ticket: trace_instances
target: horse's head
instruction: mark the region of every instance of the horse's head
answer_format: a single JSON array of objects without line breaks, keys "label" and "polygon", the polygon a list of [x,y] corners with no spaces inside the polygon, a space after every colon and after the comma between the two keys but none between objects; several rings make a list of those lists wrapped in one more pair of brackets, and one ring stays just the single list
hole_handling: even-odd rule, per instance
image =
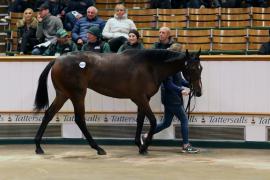
[{"label": "horse's head", "polygon": [[200,59],[199,57],[201,52],[201,48],[197,53],[194,53],[190,54],[187,49],[186,52],[186,57],[185,68],[182,72],[185,79],[189,81],[191,91],[193,91],[195,96],[200,97],[202,94],[202,88],[201,77],[202,67],[200,63]]}]

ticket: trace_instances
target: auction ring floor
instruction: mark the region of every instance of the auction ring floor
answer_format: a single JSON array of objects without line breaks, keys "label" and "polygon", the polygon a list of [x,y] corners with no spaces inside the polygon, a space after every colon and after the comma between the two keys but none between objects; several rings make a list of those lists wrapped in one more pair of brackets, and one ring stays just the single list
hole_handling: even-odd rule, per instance
[{"label": "auction ring floor", "polygon": [[240,179],[249,180],[270,180],[270,149],[228,149],[202,148],[200,154],[184,154],[180,152],[180,147],[173,147],[151,146],[148,155],[143,156],[138,154],[138,149],[134,146],[101,146],[107,151],[107,155],[103,156],[96,155],[95,151],[91,149],[86,145],[55,145],[50,144],[42,146],[45,152],[44,156],[34,154],[34,145],[0,145],[0,180],[27,180],[31,179],[48,180],[106,180],[149,180],[153,179],[158,180],[168,180],[183,179],[192,180],[196,179],[209,180],[229,180],[227,179],[236,180]]}]

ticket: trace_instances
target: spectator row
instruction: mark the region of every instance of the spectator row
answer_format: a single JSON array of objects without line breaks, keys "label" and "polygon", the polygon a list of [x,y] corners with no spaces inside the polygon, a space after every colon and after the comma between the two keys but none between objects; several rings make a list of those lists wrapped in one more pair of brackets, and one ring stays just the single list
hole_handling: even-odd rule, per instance
[{"label": "spectator row", "polygon": [[[128,18],[132,19],[135,23],[138,28],[158,28],[164,26],[172,28],[192,28],[229,27],[253,27],[270,26],[270,8],[251,7],[249,8],[206,8],[196,9],[192,8],[180,9],[127,9]],[[114,10],[100,9],[98,15],[105,20],[109,19],[114,14]]]},{"label": "spectator row", "polygon": [[[188,49],[191,51],[197,51],[201,48],[204,54],[257,54],[258,51],[262,43],[269,41],[269,29],[254,29],[248,28],[246,29],[203,29],[199,30],[193,29],[181,29],[171,30],[171,35],[175,40],[183,46],[183,49]],[[151,48],[154,42],[157,42],[159,38],[159,30],[147,30],[145,29],[140,31],[145,48]]]}]

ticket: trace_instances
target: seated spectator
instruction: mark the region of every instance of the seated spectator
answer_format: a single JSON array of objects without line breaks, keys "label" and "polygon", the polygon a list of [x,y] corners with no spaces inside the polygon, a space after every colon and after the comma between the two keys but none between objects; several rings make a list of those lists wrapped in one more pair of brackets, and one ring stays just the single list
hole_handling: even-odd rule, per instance
[{"label": "seated spectator", "polygon": [[[25,9],[29,8],[33,9],[33,4],[29,1],[31,0],[12,0],[8,2],[8,12],[13,12],[20,13],[25,11]],[[6,17],[0,19],[0,22],[4,22],[5,23],[9,21],[11,17],[9,15],[5,16]]]},{"label": "seated spectator", "polygon": [[153,45],[153,48],[156,49],[166,49],[170,47],[174,42],[173,38],[170,35],[170,28],[166,27],[161,27],[159,31],[159,42],[155,42]]},{"label": "seated spectator", "polygon": [[128,38],[128,34],[131,29],[136,29],[136,27],[133,21],[127,18],[126,10],[125,9],[124,5],[120,4],[117,4],[115,8],[115,13],[114,17],[109,19],[106,24],[103,30],[102,34],[104,38],[109,40],[108,42],[110,46],[112,52],[117,52],[119,48]]},{"label": "seated spectator", "polygon": [[[270,55],[270,40],[269,42],[263,43],[260,48],[258,52],[258,54],[263,55]],[[270,29],[269,31],[269,36],[270,34]]]},{"label": "seated spectator", "polygon": [[91,27],[90,27],[87,34],[88,40],[86,44],[84,44],[81,50],[84,51],[89,51],[103,53],[107,53],[111,52],[109,44],[106,42],[101,40],[101,30],[97,26],[93,26]]},{"label": "seated spectator", "polygon": [[17,28],[18,28],[21,39],[20,54],[25,54],[29,53],[38,42],[36,37],[36,33],[37,25],[38,24],[37,20],[34,16],[34,13],[32,9],[31,8],[27,8],[24,12],[23,15],[23,19],[19,20],[16,24]]},{"label": "seated spectator", "polygon": [[46,3],[48,4],[50,13],[55,16],[60,17],[61,17],[61,11],[64,9],[65,5],[61,0],[37,0],[39,1],[35,1],[35,10],[39,10],[37,9],[39,8],[41,4]]},{"label": "seated spectator", "polygon": [[43,55],[48,56],[58,56],[69,52],[76,51],[78,50],[76,45],[68,36],[68,34],[66,30],[64,29],[59,29],[56,33],[57,38],[57,42],[53,44],[51,44],[47,50],[43,53]]},{"label": "seated spectator", "polygon": [[226,8],[238,8],[242,7],[242,1],[244,0],[224,0],[220,1],[221,3],[221,7]]},{"label": "seated spectator", "polygon": [[247,7],[267,7],[267,1],[265,0],[245,0],[246,6]]},{"label": "seated spectator", "polygon": [[127,41],[122,45],[121,46],[118,51],[118,53],[123,51],[127,49],[144,49],[144,47],[142,43],[140,41],[140,35],[138,31],[136,30],[130,30],[129,35],[128,33],[129,38],[128,36],[128,41]]},{"label": "seated spectator", "polygon": [[92,0],[69,0],[66,4],[66,6],[61,13],[61,15],[65,17],[64,20],[64,26],[68,31],[72,31],[73,28],[77,20],[79,20],[81,17],[86,16],[87,8],[94,5],[94,1]]},{"label": "seated spectator", "polygon": [[90,27],[95,26],[99,27],[101,31],[103,29],[105,25],[105,21],[98,17],[97,15],[98,11],[94,6],[90,6],[87,10],[87,16],[82,18],[77,21],[72,31],[72,37],[73,41],[77,44],[79,49],[83,44],[87,42],[87,33]]},{"label": "seated spectator", "polygon": [[186,6],[189,8],[214,8],[221,7],[221,3],[220,0],[190,0],[186,2]]},{"label": "seated spectator", "polygon": [[171,7],[171,0],[151,0],[150,3],[150,8],[153,9],[159,8],[162,9],[170,9]]},{"label": "seated spectator", "polygon": [[11,0],[10,4],[9,2],[9,7],[8,11],[11,12],[24,12],[25,9],[29,8],[33,9],[33,4],[28,0]]},{"label": "seated spectator", "polygon": [[[43,54],[50,44],[51,43],[55,43],[57,40],[56,33],[59,29],[63,28],[63,25],[60,19],[61,18],[56,17],[51,15],[49,11],[49,7],[47,3],[45,3],[40,6],[38,15],[37,16],[38,23],[36,35],[37,38],[41,44],[37,45],[33,51],[32,52],[33,55],[39,55]],[[44,42],[46,43],[41,43]]]}]

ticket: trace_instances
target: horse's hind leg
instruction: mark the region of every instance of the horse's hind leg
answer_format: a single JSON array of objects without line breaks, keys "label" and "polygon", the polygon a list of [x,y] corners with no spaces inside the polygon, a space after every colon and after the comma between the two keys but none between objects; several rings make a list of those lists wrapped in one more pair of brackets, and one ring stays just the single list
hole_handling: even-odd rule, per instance
[{"label": "horse's hind leg", "polygon": [[138,107],[137,118],[137,126],[136,130],[135,143],[138,147],[139,148],[140,148],[142,144],[141,145],[140,137],[142,130],[145,117],[145,115],[143,111],[139,108]]},{"label": "horse's hind leg", "polygon": [[[71,99],[72,102],[74,107],[75,117],[75,122],[78,126],[82,132],[83,134],[86,138],[89,144],[92,148],[97,150],[97,154],[102,155],[106,155],[106,153],[103,149],[99,147],[92,137],[90,133],[87,129],[86,123],[85,120],[85,107],[84,102],[85,94],[86,93],[81,93],[80,95]],[[82,95],[83,94],[84,94],[84,96]]]},{"label": "horse's hind leg", "polygon": [[45,114],[42,120],[42,122],[39,128],[35,137],[36,151],[35,149],[36,154],[44,154],[44,152],[40,145],[41,140],[46,128],[48,124],[52,119],[54,116],[61,108],[66,101],[67,99],[66,97],[58,93],[57,92],[56,97],[53,102],[50,106],[45,112]]}]

